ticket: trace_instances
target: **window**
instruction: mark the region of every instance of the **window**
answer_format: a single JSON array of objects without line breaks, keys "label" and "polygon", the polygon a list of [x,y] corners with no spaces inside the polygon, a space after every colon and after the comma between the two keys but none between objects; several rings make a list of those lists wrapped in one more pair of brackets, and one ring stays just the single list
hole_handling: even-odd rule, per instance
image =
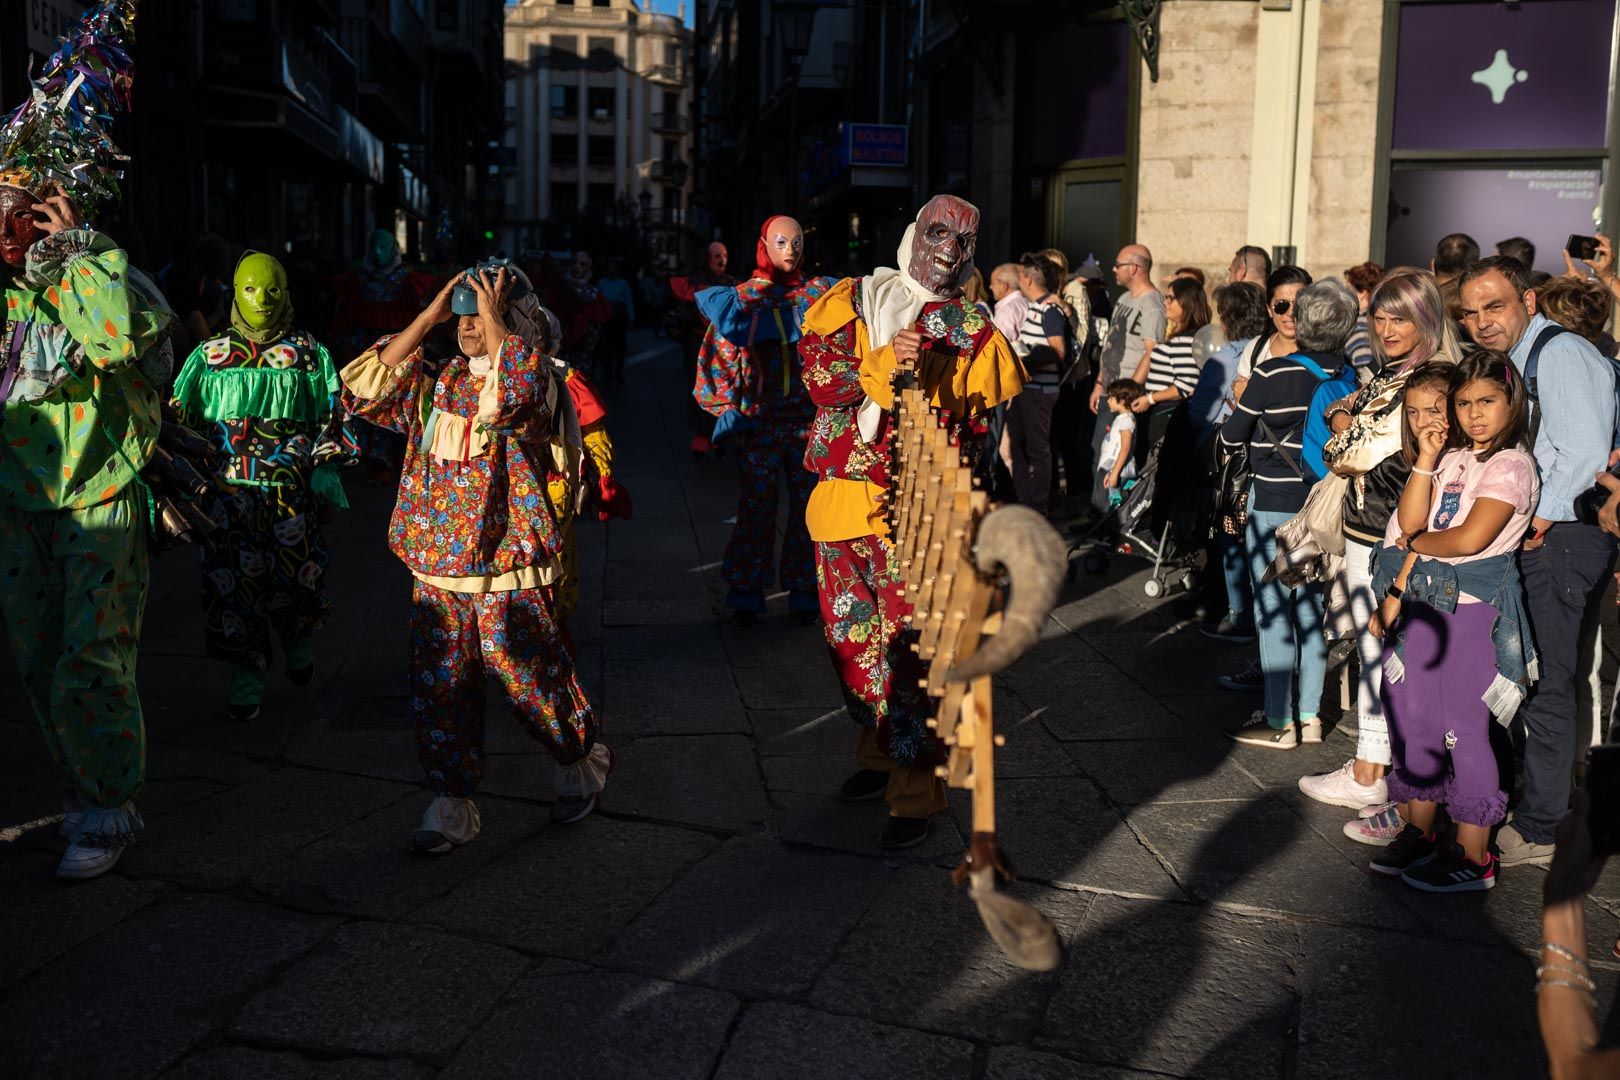
[{"label": "window", "polygon": [[574,0],[555,0],[556,6],[566,6],[570,7],[574,6]]},{"label": "window", "polygon": [[611,6],[611,0],[592,0],[592,6],[598,8],[607,8]]},{"label": "window", "polygon": [[608,121],[613,119],[616,109],[616,90],[612,87],[589,87],[587,93],[587,109],[589,120]]},{"label": "window", "polygon": [[613,37],[590,37],[588,41],[588,54],[590,63],[593,68],[610,68],[617,65],[618,60]]},{"label": "window", "polygon": [[679,49],[678,44],[671,42],[666,42],[664,46],[664,55],[663,64],[670,66],[678,66],[679,60]]},{"label": "window", "polygon": [[676,141],[668,138],[661,139],[662,159],[666,162],[673,162],[678,156],[678,149]]},{"label": "window", "polygon": [[593,136],[587,138],[587,164],[594,167],[612,167],[615,163],[615,139],[611,136]]},{"label": "window", "polygon": [[578,162],[578,136],[574,134],[562,134],[552,133],[549,139],[550,163],[552,167],[577,168]]},{"label": "window", "polygon": [[662,110],[666,117],[675,117],[679,111],[679,107],[678,96],[676,92],[665,89],[662,93]]},{"label": "window", "polygon": [[570,120],[578,118],[578,87],[571,85],[551,85],[550,90],[550,110],[552,118]]}]

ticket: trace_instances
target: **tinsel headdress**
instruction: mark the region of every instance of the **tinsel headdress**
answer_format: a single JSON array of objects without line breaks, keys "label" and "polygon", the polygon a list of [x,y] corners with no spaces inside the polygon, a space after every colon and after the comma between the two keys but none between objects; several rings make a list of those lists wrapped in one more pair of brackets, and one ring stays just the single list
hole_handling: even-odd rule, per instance
[{"label": "tinsel headdress", "polygon": [[124,164],[128,159],[113,142],[109,131],[118,112],[129,110],[134,66],[129,53],[138,0],[99,0],[63,38],[32,87],[30,98],[7,117],[0,131],[0,185],[20,187],[39,196],[50,194],[55,184],[60,184],[87,213],[118,199]]}]

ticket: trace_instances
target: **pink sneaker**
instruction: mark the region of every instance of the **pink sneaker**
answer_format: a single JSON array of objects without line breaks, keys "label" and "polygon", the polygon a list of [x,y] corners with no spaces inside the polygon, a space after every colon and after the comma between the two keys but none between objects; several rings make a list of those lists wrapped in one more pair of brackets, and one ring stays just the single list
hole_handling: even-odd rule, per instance
[{"label": "pink sneaker", "polygon": [[1343,829],[1345,835],[1355,841],[1373,846],[1387,846],[1399,835],[1405,824],[1396,809],[1393,802],[1364,808],[1358,817],[1346,822]]}]

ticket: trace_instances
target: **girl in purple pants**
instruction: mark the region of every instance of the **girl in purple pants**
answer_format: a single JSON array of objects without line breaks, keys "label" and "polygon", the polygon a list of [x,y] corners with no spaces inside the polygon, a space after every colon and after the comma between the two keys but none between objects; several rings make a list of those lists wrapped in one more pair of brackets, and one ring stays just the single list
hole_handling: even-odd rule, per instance
[{"label": "girl in purple pants", "polygon": [[[1372,623],[1374,633],[1386,637],[1383,688],[1395,765],[1388,778],[1390,798],[1406,804],[1406,827],[1371,863],[1372,870],[1429,892],[1474,891],[1494,887],[1497,867],[1489,848],[1491,830],[1505,817],[1506,799],[1490,744],[1491,719],[1510,720],[1535,670],[1527,624],[1523,617],[1516,555],[1540,495],[1534,460],[1524,447],[1528,415],[1524,388],[1505,353],[1481,351],[1456,366],[1435,363],[1413,375],[1405,388],[1406,449],[1413,470],[1375,562],[1374,586],[1386,595]],[[1441,803],[1456,826],[1455,842],[1442,843],[1435,829]],[[1442,416],[1432,408],[1442,392],[1448,402]]]}]

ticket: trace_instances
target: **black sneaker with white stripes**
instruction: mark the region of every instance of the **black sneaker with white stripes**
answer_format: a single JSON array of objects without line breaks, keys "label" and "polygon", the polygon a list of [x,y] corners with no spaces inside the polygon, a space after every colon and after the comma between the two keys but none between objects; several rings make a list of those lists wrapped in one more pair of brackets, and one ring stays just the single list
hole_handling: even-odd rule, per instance
[{"label": "black sneaker with white stripes", "polygon": [[1432,858],[1410,866],[1402,873],[1401,878],[1405,884],[1426,892],[1442,893],[1489,890],[1495,886],[1497,877],[1497,856],[1488,852],[1485,864],[1477,864],[1467,857],[1460,845],[1453,842]]},{"label": "black sneaker with white stripes", "polygon": [[1408,823],[1390,844],[1377,853],[1369,862],[1369,867],[1373,872],[1392,877],[1402,876],[1406,871],[1434,855],[1437,847],[1436,838],[1431,834],[1426,835],[1414,825]]}]

